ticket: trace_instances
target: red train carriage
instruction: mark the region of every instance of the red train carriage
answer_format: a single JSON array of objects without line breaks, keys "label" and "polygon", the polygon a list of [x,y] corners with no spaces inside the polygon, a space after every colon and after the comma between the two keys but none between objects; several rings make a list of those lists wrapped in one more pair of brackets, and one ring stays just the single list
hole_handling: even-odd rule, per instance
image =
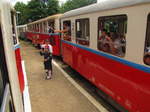
[{"label": "red train carriage", "polygon": [[[62,40],[62,52],[63,60],[82,75],[94,84],[101,90],[111,97],[111,98],[126,110],[133,112],[149,112],[150,110],[149,104],[150,98],[150,67],[147,65],[150,65],[150,54],[148,57],[149,52],[150,40],[150,0],[143,0],[139,1],[135,0],[101,0],[99,4],[96,4],[66,12],[61,18],[62,27],[65,22],[71,23],[70,24],[71,33],[67,37],[71,39],[66,39]],[[143,60],[144,55],[149,58]]]},{"label": "red train carriage", "polygon": [[46,18],[36,21],[27,25],[28,29],[27,35],[26,33],[28,39],[32,41],[32,42],[35,46],[43,44],[47,39],[50,40],[50,43],[53,47],[53,55],[60,56],[60,41],[61,39],[59,34],[57,33],[50,33],[48,32],[48,28],[49,26],[53,27],[54,30],[59,30],[60,26],[59,19],[60,18],[62,14],[58,14],[56,15],[50,16]]}]

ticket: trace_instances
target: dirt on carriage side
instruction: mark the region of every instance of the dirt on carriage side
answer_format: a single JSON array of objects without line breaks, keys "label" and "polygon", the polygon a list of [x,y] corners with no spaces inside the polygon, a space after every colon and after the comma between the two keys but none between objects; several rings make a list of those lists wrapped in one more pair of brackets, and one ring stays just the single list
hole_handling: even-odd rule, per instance
[{"label": "dirt on carriage side", "polygon": [[[96,107],[93,106],[88,99],[81,94],[59,71],[55,71],[51,80],[45,80],[44,72],[43,67],[43,56],[42,58],[39,54],[39,50],[35,48],[28,42],[21,42],[21,49],[23,60],[25,60],[25,63],[28,81],[30,97],[31,99],[32,112],[99,112]],[[54,70],[56,70],[55,67]]]}]

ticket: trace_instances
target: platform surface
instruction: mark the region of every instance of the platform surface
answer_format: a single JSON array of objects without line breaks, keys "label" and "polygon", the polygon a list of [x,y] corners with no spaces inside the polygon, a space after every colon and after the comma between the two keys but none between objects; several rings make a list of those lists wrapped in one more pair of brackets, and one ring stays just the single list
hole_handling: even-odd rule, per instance
[{"label": "platform surface", "polygon": [[29,90],[31,101],[32,112],[99,112],[99,111],[85,96],[68,81],[64,76],[61,71],[60,71],[55,67],[53,67],[53,76],[51,80],[45,80],[45,75],[43,65],[43,57],[39,55],[39,50],[35,48],[30,44],[26,42],[21,42],[21,48],[22,52],[23,60],[25,60],[25,63],[27,75]]}]

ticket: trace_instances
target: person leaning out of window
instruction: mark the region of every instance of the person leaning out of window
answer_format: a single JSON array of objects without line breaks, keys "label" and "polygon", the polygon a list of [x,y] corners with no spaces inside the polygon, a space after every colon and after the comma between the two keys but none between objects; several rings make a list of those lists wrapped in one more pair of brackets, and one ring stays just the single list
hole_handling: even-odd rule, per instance
[{"label": "person leaning out of window", "polygon": [[144,56],[144,62],[146,65],[150,65],[150,52],[146,52]]},{"label": "person leaning out of window", "polygon": [[68,26],[65,22],[63,25],[63,30],[56,30],[55,33],[62,33],[63,35],[63,39],[66,40],[70,40],[71,36],[70,32],[71,30],[69,26],[69,24]]}]

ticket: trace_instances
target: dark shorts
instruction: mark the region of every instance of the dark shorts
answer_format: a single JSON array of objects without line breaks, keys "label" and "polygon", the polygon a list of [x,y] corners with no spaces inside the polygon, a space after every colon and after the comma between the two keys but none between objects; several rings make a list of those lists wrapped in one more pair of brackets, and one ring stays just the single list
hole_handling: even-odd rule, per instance
[{"label": "dark shorts", "polygon": [[47,70],[52,70],[52,60],[51,59],[47,61],[44,61],[44,69]]}]

